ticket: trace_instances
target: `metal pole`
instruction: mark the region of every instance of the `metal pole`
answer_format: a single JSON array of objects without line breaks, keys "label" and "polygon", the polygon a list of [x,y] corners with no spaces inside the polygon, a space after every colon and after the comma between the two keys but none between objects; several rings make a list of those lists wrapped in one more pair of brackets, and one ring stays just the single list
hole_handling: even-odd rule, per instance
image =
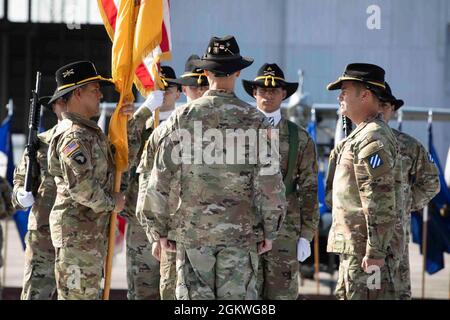
[{"label": "metal pole", "polygon": [[6,22],[8,19],[8,2],[10,1],[6,0],[3,0],[3,2],[4,14],[2,20],[3,18]]},{"label": "metal pole", "polygon": [[28,13],[27,22],[29,23],[31,22],[32,8],[32,0],[28,0]]},{"label": "metal pole", "polygon": [[2,281],[1,283],[3,287],[6,287],[6,279],[7,259],[7,254],[8,234],[8,225],[9,227],[8,219],[5,220],[5,224],[4,231],[5,229],[4,235],[3,254],[3,264],[2,277]]},{"label": "metal pole", "polygon": [[428,206],[426,206],[423,211],[423,217],[422,248],[422,275],[422,279],[421,298],[424,299],[425,297],[425,276],[426,266],[427,246],[427,237],[428,217]]},{"label": "metal pole", "polygon": [[319,260],[319,234],[318,230],[316,230],[314,238],[314,264],[316,283],[316,289],[317,295],[320,295],[320,279]]}]

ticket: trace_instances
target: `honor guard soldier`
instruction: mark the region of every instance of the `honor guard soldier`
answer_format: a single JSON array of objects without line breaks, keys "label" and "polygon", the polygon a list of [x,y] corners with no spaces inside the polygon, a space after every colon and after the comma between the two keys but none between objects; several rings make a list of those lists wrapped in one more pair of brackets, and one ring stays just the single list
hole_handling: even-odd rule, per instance
[{"label": "honor guard soldier", "polygon": [[[32,165],[36,166],[35,172],[39,175],[33,178],[34,183],[32,192],[26,192],[24,189],[26,173],[27,160],[25,152],[15,171],[13,183],[14,185],[12,201],[17,210],[24,210],[31,207],[28,219],[28,230],[25,240],[25,262],[23,283],[21,297],[22,300],[48,300],[52,298],[56,290],[55,271],[55,249],[52,243],[51,238],[49,220],[50,213],[56,197],[56,185],[53,176],[49,174],[47,158],[48,148],[51,139],[56,131],[57,124],[50,129],[38,135],[39,142],[39,146],[37,150],[37,163]],[[49,102],[51,97],[42,97],[39,102],[46,108],[52,111],[56,115],[58,122],[62,120],[62,114],[65,110],[65,104],[62,98],[55,99],[50,105]]]},{"label": "honor guard soldier", "polygon": [[[93,63],[86,61],[79,61],[64,66],[56,71],[57,88],[50,102],[62,97],[66,105],[66,112],[62,112],[62,118],[50,142],[48,156],[49,173],[54,176],[57,187],[57,196],[50,215],[50,226],[52,241],[56,251],[56,260],[55,271],[58,295],[58,299],[99,299],[101,295],[100,285],[102,278],[104,262],[106,255],[110,214],[114,211],[118,212],[123,209],[125,200],[122,194],[113,192],[114,163],[113,154],[109,140],[95,122],[91,118],[99,116],[99,103],[102,98],[101,85],[108,85],[112,82],[98,74]],[[126,103],[120,111],[125,115],[131,115],[133,108],[131,103]]]},{"label": "honor guard soldier", "polygon": [[[405,193],[404,210],[404,216],[402,220],[404,238],[404,247],[401,254],[396,258],[400,261],[395,284],[396,299],[405,300],[411,300],[411,286],[409,256],[409,247],[411,223],[411,212],[423,209],[440,190],[439,176],[437,168],[432,158],[420,142],[408,134],[392,128],[398,142],[403,180],[402,189]],[[382,112],[384,120],[388,123],[394,115],[404,104],[403,100],[397,99],[392,93],[390,86],[386,83],[386,88],[385,97],[380,105],[380,111]]]},{"label": "honor guard soldier", "polygon": [[[393,262],[392,242],[403,201],[396,197],[396,181],[402,181],[395,168],[398,159],[398,146],[393,132],[381,118],[379,111],[380,98],[385,89],[384,70],[374,64],[354,63],[347,66],[342,76],[327,86],[328,90],[342,90],[338,98],[342,114],[348,117],[357,126],[338,147],[339,152],[334,157],[335,166],[330,166],[329,176],[332,181],[332,205],[333,221],[329,234],[327,251],[340,254],[339,276],[336,288],[336,296],[340,299],[394,299],[393,276],[395,269]],[[378,276],[373,277],[375,271]]]},{"label": "honor guard soldier", "polygon": [[247,80],[242,81],[245,91],[256,100],[256,106],[267,118],[274,128],[279,129],[280,145],[281,170],[286,189],[287,209],[286,217],[277,237],[273,244],[272,250],[261,255],[258,281],[261,298],[270,300],[279,299],[295,300],[298,296],[298,286],[299,268],[298,255],[303,262],[311,253],[310,244],[318,225],[319,217],[317,192],[318,188],[318,165],[315,144],[306,130],[283,117],[280,109],[282,101],[292,95],[298,89],[298,83],[291,83],[286,81],[283,72],[277,64],[265,63],[259,70],[257,75],[253,81]]},{"label": "honor guard soldier", "polygon": [[[269,148],[277,134],[269,130],[269,124],[259,111],[237,98],[234,92],[235,81],[241,70],[250,65],[254,60],[240,56],[239,47],[234,37],[229,36],[222,38],[212,37],[206,52],[200,60],[194,61],[194,66],[204,70],[210,87],[201,97],[177,109],[166,122],[158,144],[154,165],[148,184],[151,214],[148,218],[151,233],[154,239],[160,241],[162,249],[177,252],[177,278],[176,299],[257,299],[255,287],[258,264],[257,252],[263,253],[271,249],[273,241],[277,235],[285,213],[285,190],[279,168],[277,147]],[[172,226],[168,199],[173,180],[181,187],[180,200],[176,215],[177,226]],[[257,219],[253,206],[258,207],[263,218],[264,240],[257,245],[253,227]],[[249,152],[257,145],[273,151],[267,162],[257,158],[253,163]],[[237,154],[234,146],[225,146],[224,137],[231,134],[233,143],[241,141],[244,152]],[[171,227],[176,231],[176,242],[169,241],[167,237]],[[255,134],[258,140],[250,144],[247,134]],[[217,142],[213,137],[207,138],[211,133],[217,137]]]}]

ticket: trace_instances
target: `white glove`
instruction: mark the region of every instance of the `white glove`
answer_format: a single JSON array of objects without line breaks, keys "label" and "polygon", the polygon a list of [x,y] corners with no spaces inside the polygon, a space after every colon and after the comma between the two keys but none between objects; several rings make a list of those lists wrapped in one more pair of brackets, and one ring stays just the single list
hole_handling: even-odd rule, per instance
[{"label": "white glove", "polygon": [[310,243],[307,239],[303,238],[300,238],[297,245],[297,257],[298,261],[302,262],[306,260],[311,254],[311,248]]},{"label": "white glove", "polygon": [[164,96],[164,91],[160,90],[155,90],[150,93],[147,98],[142,105],[142,107],[149,109],[152,113],[159,107],[163,104]]},{"label": "white glove", "polygon": [[28,192],[23,189],[23,188],[19,188],[17,192],[17,200],[22,207],[27,208],[32,206],[35,201],[34,197],[32,193],[33,192]]}]

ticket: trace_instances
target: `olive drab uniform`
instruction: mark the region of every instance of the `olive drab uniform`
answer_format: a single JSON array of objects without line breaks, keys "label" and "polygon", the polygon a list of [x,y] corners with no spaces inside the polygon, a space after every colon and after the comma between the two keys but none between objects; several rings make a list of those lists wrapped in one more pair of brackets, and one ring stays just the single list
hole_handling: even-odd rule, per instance
[{"label": "olive drab uniform", "polygon": [[63,120],[59,123],[56,131],[50,143],[48,160],[50,174],[54,176],[57,187],[57,196],[50,215],[50,226],[52,241],[56,251],[56,262],[55,267],[58,295],[58,299],[100,299],[100,283],[102,278],[104,259],[106,255],[110,214],[116,205],[112,193],[113,185],[114,163],[113,156],[108,139],[95,122],[82,118],[75,114],[66,112],[62,114]]},{"label": "olive drab uniform", "polygon": [[405,133],[392,129],[397,139],[399,145],[400,157],[402,165],[403,177],[403,188],[405,195],[405,208],[403,222],[405,237],[405,244],[403,252],[399,258],[399,270],[395,285],[397,294],[396,298],[403,300],[406,299],[411,299],[411,285],[409,259],[409,250],[408,246],[410,239],[411,218],[410,213],[421,209],[426,206],[431,199],[439,192],[440,186],[438,172],[437,168],[433,160],[422,144],[412,137]]},{"label": "olive drab uniform", "polygon": [[[394,169],[399,162],[398,147],[395,136],[385,122],[378,116],[360,123],[355,129],[338,147],[339,152],[330,158],[330,168],[335,167],[335,171],[330,173],[333,182],[332,191],[333,222],[329,234],[327,251],[340,254],[339,278],[336,288],[336,296],[341,299],[394,299],[394,277],[395,269],[394,256],[392,244],[396,236],[396,227],[403,213],[403,197],[397,198],[399,192],[396,184],[402,180],[401,173]],[[385,264],[380,270],[378,284],[371,275],[364,272],[361,267],[361,263],[364,256],[374,259],[385,259]]]},{"label": "olive drab uniform", "polygon": [[[305,129],[283,118],[276,127],[280,130],[280,164],[286,187],[287,213],[277,238],[273,244],[272,250],[260,256],[260,270],[258,279],[260,295],[263,299],[284,299],[295,300],[298,296],[298,289],[299,263],[297,259],[297,241],[301,237],[311,241],[317,228],[319,219],[317,191],[318,187],[317,173],[318,167],[315,144]],[[290,159],[290,147],[294,147],[294,134],[298,136],[293,159]],[[289,166],[293,166],[293,171],[288,173]],[[292,178],[292,186],[286,181]],[[288,163],[293,160],[292,164]]]},{"label": "olive drab uniform", "polygon": [[[263,218],[264,237],[271,240],[276,238],[285,214],[285,190],[278,162],[272,165],[258,161],[253,165],[249,160],[249,153],[245,153],[245,164],[237,164],[233,156],[229,164],[225,160],[225,150],[231,153],[231,148],[223,149],[219,140],[208,144],[208,139],[195,140],[199,138],[198,126],[201,120],[200,133],[213,132],[223,139],[229,129],[244,129],[233,130],[236,140],[246,141],[244,150],[251,150],[251,146],[245,136],[245,130],[269,129],[269,123],[259,111],[237,98],[234,93],[223,90],[209,90],[201,97],[177,109],[166,122],[159,141],[154,164],[148,184],[151,214],[147,218],[151,234],[155,239],[168,236],[172,221],[170,214],[168,199],[172,182],[176,181],[181,189],[179,205],[176,212],[177,278],[176,299],[257,299],[256,276],[258,268],[258,260],[256,250],[256,237],[253,227],[256,223],[256,215],[253,209],[254,204],[260,211]],[[178,161],[173,158],[181,141],[187,142],[187,134],[194,137],[194,151],[184,144],[182,148],[182,161]],[[223,160],[206,161],[196,158],[203,150],[207,150]],[[270,149],[271,140],[267,134],[258,136],[260,143],[269,145],[269,149],[276,153],[272,156],[278,160],[278,148]],[[271,133],[273,138],[278,133],[273,129]]]},{"label": "olive drab uniform", "polygon": [[[25,264],[21,300],[46,300],[51,299],[56,291],[55,268],[55,249],[51,240],[49,221],[49,216],[56,197],[56,185],[53,176],[49,174],[48,170],[47,155],[49,143],[56,130],[57,126],[54,127],[38,135],[39,143],[39,147],[37,151],[37,165],[39,176],[34,179],[35,183],[35,190],[33,190],[35,201],[31,208],[28,220],[28,231],[25,240],[26,245],[25,254]],[[25,152],[21,161],[14,171],[14,182],[13,203],[16,209],[24,209],[18,202],[16,197],[17,191],[25,185],[26,166],[27,162]]]},{"label": "olive drab uniform", "polygon": [[[11,201],[12,189],[6,179],[0,176],[0,220],[2,220],[12,216],[15,211]],[[4,263],[2,254],[3,246],[3,229],[0,223],[0,269],[2,268]],[[0,279],[0,300],[2,299],[2,295],[3,285]]]}]

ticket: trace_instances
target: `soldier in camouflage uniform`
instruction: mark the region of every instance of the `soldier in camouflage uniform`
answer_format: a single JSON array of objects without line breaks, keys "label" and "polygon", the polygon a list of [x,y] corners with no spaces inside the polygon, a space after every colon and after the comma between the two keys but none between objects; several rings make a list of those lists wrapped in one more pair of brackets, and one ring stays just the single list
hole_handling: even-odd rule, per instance
[{"label": "soldier in camouflage uniform", "polygon": [[[153,131],[151,138],[146,143],[139,167],[137,171],[139,174],[142,187],[139,195],[138,206],[141,210],[137,214],[144,219],[149,212],[145,213],[143,211],[149,209],[147,189],[146,186],[153,166],[154,156],[156,152],[157,142],[160,137],[160,133],[164,125],[164,123]],[[160,295],[162,300],[171,300],[175,299],[176,278],[176,253],[161,249],[159,241],[154,241],[154,247],[155,256],[160,262]],[[208,87],[208,82],[202,69],[196,68],[191,62],[200,58],[196,55],[191,55],[186,62],[184,74],[179,78],[168,82],[169,84],[174,83],[182,86],[182,90],[187,98],[187,102],[200,98]],[[173,182],[169,199],[169,206],[172,217],[174,219],[174,215],[179,203],[179,187]],[[173,230],[168,236],[169,240],[175,241]],[[172,226],[177,224],[173,219]]]},{"label": "soldier in camouflage uniform", "polygon": [[[131,168],[130,185],[126,193],[126,207],[124,211],[127,219],[126,240],[127,279],[128,285],[128,299],[158,299],[160,295],[160,287],[165,288],[165,281],[160,281],[160,264],[156,258],[152,256],[152,245],[145,233],[145,220],[140,220],[141,215],[136,214],[136,205],[138,194],[139,182],[137,166],[143,152],[144,144],[148,139],[153,130],[153,119],[150,114],[158,107],[162,110],[159,115],[160,122],[165,121],[175,108],[175,103],[180,95],[179,85],[173,82],[176,77],[174,70],[168,66],[162,66],[160,75],[164,85],[164,91],[152,91],[143,106],[146,111],[146,118],[142,117],[143,122],[138,127],[142,129],[136,134],[141,137],[139,151],[137,155],[135,164]],[[174,297],[174,286],[171,294],[161,294],[162,300],[167,296]],[[175,256],[173,260],[175,263]]]},{"label": "soldier in camouflage uniform", "polygon": [[[204,69],[211,88],[200,98],[178,108],[165,124],[159,140],[154,164],[148,184],[151,215],[147,217],[151,234],[155,240],[159,240],[163,249],[177,252],[177,278],[176,299],[257,299],[255,284],[258,265],[257,254],[270,250],[280,228],[285,212],[285,190],[277,160],[279,155],[276,142],[268,161],[262,161],[260,156],[254,163],[250,162],[251,149],[256,146],[262,149],[277,139],[278,130],[267,131],[269,124],[260,112],[237,98],[233,92],[236,79],[242,69],[250,65],[254,60],[240,56],[238,44],[234,37],[212,38],[205,54],[201,60],[194,61],[194,66]],[[180,202],[176,212],[176,242],[167,241],[171,221],[168,200],[171,184],[175,180],[180,186]],[[257,221],[253,206],[261,210],[263,220],[264,240],[257,245],[253,227]],[[235,140],[243,142],[237,161],[234,146]],[[223,139],[226,133],[234,137],[231,144],[225,148]],[[259,143],[250,144],[248,135],[254,131]],[[203,133],[215,135],[208,139]],[[194,135],[194,153],[191,147]],[[223,158],[228,154],[228,162]],[[198,157],[204,154],[204,160]],[[261,156],[266,154],[261,150]],[[214,159],[209,158],[214,154]]]},{"label": "soldier in camouflage uniform", "polygon": [[[404,210],[405,215],[402,220],[403,229],[405,240],[405,245],[403,251],[397,259],[399,260],[399,268],[397,274],[395,285],[396,293],[396,298],[402,300],[407,300],[411,299],[411,286],[409,256],[409,248],[411,220],[410,212],[420,210],[427,205],[430,200],[439,192],[440,187],[438,171],[434,162],[422,144],[414,138],[407,134],[397,130],[392,129],[397,139],[403,171],[403,179],[402,184],[405,195]],[[386,95],[385,102],[380,103],[380,109],[386,122],[390,121],[394,114],[403,104],[403,100],[397,99],[393,96],[389,86],[386,82]]]},{"label": "soldier in camouflage uniform", "polygon": [[328,85],[327,90],[342,89],[339,98],[342,114],[350,118],[357,126],[351,134],[337,146],[338,153],[334,153],[331,162],[328,181],[332,180],[332,196],[333,222],[329,235],[327,251],[340,254],[339,278],[336,288],[336,296],[340,299],[394,299],[394,293],[395,253],[403,245],[401,237],[397,239],[398,229],[403,228],[398,223],[402,216],[403,200],[395,184],[402,180],[401,174],[395,167],[399,161],[397,144],[395,136],[378,114],[379,100],[385,88],[384,70],[376,65],[356,63],[348,65],[343,75],[336,81]]},{"label": "soldier in camouflage uniform", "polygon": [[298,83],[290,83],[285,81],[283,71],[275,64],[266,64],[260,68],[254,81],[243,80],[243,87],[249,95],[255,98],[257,107],[280,132],[280,146],[281,170],[286,188],[287,210],[286,217],[277,237],[273,244],[272,250],[260,256],[260,263],[258,281],[259,294],[264,299],[286,299],[293,300],[298,298],[299,256],[303,262],[311,253],[310,244],[318,225],[319,218],[317,193],[318,187],[318,168],[315,144],[305,129],[293,123],[281,116],[280,107],[282,101],[297,91]]},{"label": "soldier in camouflage uniform", "polygon": [[[56,250],[55,274],[59,299],[99,299],[101,293],[100,286],[107,247],[110,214],[113,210],[118,212],[123,209],[125,200],[121,193],[113,193],[114,160],[109,141],[97,124],[90,119],[99,115],[99,105],[102,95],[99,84],[111,84],[111,81],[100,76],[90,61],[79,61],[64,66],[56,71],[57,88],[50,102],[62,97],[66,104],[66,111],[62,115],[63,120],[59,123],[49,145],[48,158],[49,173],[54,176],[57,189],[57,195],[50,216],[50,227],[52,242]],[[121,110],[122,114],[128,116],[133,112],[131,103],[125,103]],[[129,134],[134,134],[133,130],[129,130]]]},{"label": "soldier in camouflage uniform", "polygon": [[[6,179],[0,176],[0,220],[2,220],[11,217],[15,211],[11,201],[12,188],[9,184]],[[3,244],[3,229],[0,223],[0,271],[3,266],[3,258],[2,254]],[[2,296],[3,286],[2,281],[0,278],[0,300],[2,300]]]},{"label": "soldier in camouflage uniform", "polygon": [[[38,135],[39,143],[39,147],[37,151],[37,160],[36,169],[39,176],[33,178],[34,183],[32,192],[28,192],[24,191],[27,160],[25,151],[19,164],[16,168],[14,174],[14,188],[12,200],[14,207],[18,210],[24,210],[31,206],[28,222],[28,230],[25,240],[26,245],[24,275],[21,297],[22,300],[47,300],[52,298],[56,290],[56,285],[54,269],[55,267],[55,249],[52,244],[50,234],[49,217],[56,195],[56,186],[54,181],[54,177],[49,174],[48,170],[47,155],[49,143],[56,129],[56,124],[54,127]],[[65,104],[61,98],[57,99],[50,106],[48,103],[50,97],[44,97],[39,100],[43,106],[51,110],[56,114],[58,121],[62,119],[61,114],[65,109]]]},{"label": "soldier in camouflage uniform", "polygon": [[[128,289],[127,296],[128,300],[154,300],[159,298],[159,279],[158,275],[159,271],[159,263],[151,256],[151,246],[142,227],[136,217],[135,210],[138,187],[136,169],[136,164],[131,166],[129,173],[129,185],[126,191],[126,202],[125,209],[120,214],[125,217],[127,222],[126,227],[126,253],[127,275],[127,285]],[[146,107],[140,108],[141,114],[136,137],[140,137],[139,141],[129,141],[129,145],[136,143],[142,144],[146,140],[152,129],[146,125],[151,116],[151,111]],[[140,149],[135,159],[139,159]]]}]

